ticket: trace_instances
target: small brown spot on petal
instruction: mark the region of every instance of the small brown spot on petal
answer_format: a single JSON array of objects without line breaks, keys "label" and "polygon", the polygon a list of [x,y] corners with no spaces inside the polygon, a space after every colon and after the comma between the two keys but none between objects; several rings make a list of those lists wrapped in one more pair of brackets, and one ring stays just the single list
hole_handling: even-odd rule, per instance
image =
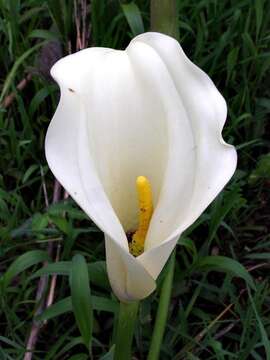
[{"label": "small brown spot on petal", "polygon": [[71,88],[68,88],[69,91],[73,93],[76,91]]}]

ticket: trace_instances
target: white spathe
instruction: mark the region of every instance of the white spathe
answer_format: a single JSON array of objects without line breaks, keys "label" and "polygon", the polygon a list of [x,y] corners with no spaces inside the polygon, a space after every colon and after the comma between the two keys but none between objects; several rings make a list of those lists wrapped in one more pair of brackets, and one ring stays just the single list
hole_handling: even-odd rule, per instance
[{"label": "white spathe", "polygon": [[[155,289],[155,282],[182,232],[193,223],[223,188],[235,171],[237,159],[235,148],[223,142],[221,133],[227,114],[226,102],[209,77],[188,59],[177,41],[170,37],[157,33],[145,33],[134,38],[124,52],[105,48],[89,48],[63,58],[53,66],[51,73],[61,88],[61,99],[47,133],[45,147],[48,164],[55,176],[72,197],[105,234],[107,266],[110,282],[115,293],[121,301],[130,301],[145,298]],[[154,201],[154,210],[145,244],[145,252],[135,259],[129,252],[126,232],[137,229],[138,222],[138,207],[135,180],[141,175],[146,176],[151,182]]]}]

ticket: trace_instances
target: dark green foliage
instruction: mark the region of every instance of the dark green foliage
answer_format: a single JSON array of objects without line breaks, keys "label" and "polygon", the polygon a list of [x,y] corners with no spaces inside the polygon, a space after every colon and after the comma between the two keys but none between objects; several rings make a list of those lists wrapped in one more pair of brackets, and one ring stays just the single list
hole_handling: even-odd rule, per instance
[{"label": "dark green foliage", "polygon": [[[59,99],[59,90],[49,77],[49,66],[61,56],[76,48],[76,32],[73,1],[13,0],[0,0],[0,62],[1,102],[14,91],[16,97],[8,108],[0,107],[0,313],[0,359],[23,359],[27,339],[35,311],[39,304],[35,300],[38,278],[44,276],[50,280],[58,273],[54,304],[35,318],[47,322],[40,332],[33,359],[52,360],[62,359],[83,360],[88,358],[89,353],[85,346],[92,339],[91,355],[93,359],[113,359],[112,336],[114,315],[118,310],[118,304],[111,292],[106,272],[103,236],[82,211],[70,200],[46,206],[43,186],[46,185],[49,201],[52,202],[53,178],[44,158],[44,136]],[[239,156],[238,169],[230,183],[201,217],[183,235],[177,246],[173,291],[160,359],[270,360],[270,316],[269,262],[270,246],[269,228],[270,220],[270,175],[269,171],[270,133],[269,121],[270,111],[270,3],[266,0],[178,0],[180,41],[188,56],[211,76],[228,102],[228,118],[223,134],[226,141],[237,146]],[[123,49],[135,34],[150,29],[149,1],[87,0],[87,30],[91,29],[88,46],[104,46]],[[158,304],[160,285],[166,271],[166,267],[158,280],[158,291],[141,304],[134,353],[138,359],[146,358],[153,329],[153,322]],[[56,264],[47,254],[48,243],[60,244],[60,261]],[[22,91],[16,91],[16,87],[29,73],[32,77]],[[74,275],[83,279],[84,287],[76,288]],[[81,312],[83,308],[89,310],[85,318]],[[75,273],[74,266],[81,268],[79,274]]]}]

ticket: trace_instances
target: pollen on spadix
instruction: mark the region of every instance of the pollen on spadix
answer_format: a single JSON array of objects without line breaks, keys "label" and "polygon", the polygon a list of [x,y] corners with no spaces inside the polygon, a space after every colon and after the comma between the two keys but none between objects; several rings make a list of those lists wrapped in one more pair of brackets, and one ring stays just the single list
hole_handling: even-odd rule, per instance
[{"label": "pollen on spadix", "polygon": [[137,256],[143,253],[145,240],[151,219],[153,211],[153,205],[152,196],[151,185],[148,179],[144,176],[139,176],[136,180],[136,184],[138,197],[139,209],[139,225],[137,231],[133,234],[131,243],[129,244],[129,248],[132,255]]}]

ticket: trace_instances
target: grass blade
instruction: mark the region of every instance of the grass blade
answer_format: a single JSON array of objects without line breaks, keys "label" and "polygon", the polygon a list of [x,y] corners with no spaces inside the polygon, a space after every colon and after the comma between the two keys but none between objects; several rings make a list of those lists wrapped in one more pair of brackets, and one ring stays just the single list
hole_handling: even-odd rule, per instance
[{"label": "grass blade", "polygon": [[240,277],[244,280],[245,280],[247,284],[249,284],[251,288],[255,289],[255,286],[252,278],[244,266],[237,261],[227,257],[221,256],[207,256],[201,258],[196,262],[195,266],[196,268],[200,268],[202,270],[211,270],[222,271],[231,273],[235,276]]},{"label": "grass blade", "polygon": [[144,32],[144,26],[142,18],[141,13],[137,5],[133,2],[132,2],[128,4],[122,4],[121,6],[123,10],[124,14],[132,32],[132,35],[135,36]]},{"label": "grass blade", "polygon": [[47,251],[37,250],[33,250],[25,253],[17,258],[9,267],[2,278],[3,283],[4,287],[7,287],[13,278],[28,268],[40,262],[46,261],[50,259],[49,258]]},{"label": "grass blade", "polygon": [[71,267],[70,282],[72,305],[73,310],[77,325],[79,329],[85,345],[89,351],[90,350],[92,334],[93,320],[93,312],[91,295],[89,282],[88,269],[86,261],[82,255],[77,254],[73,257]]}]

